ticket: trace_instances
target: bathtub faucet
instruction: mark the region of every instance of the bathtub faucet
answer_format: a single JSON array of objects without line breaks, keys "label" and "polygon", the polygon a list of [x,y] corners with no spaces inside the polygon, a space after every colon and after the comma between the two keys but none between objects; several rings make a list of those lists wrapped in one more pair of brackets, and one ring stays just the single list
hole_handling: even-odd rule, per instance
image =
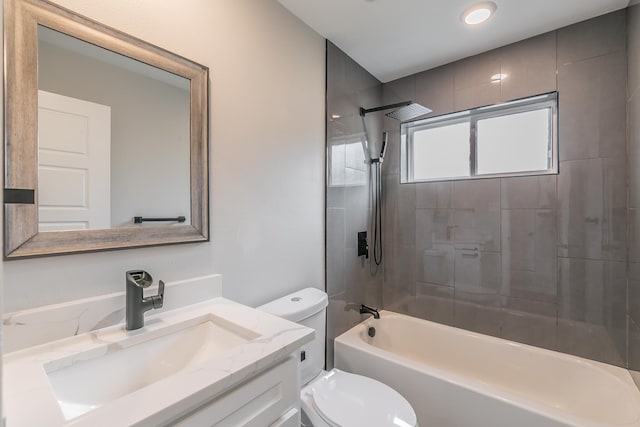
[{"label": "bathtub faucet", "polygon": [[380,317],[378,310],[374,308],[369,307],[363,304],[364,305],[361,305],[359,310],[360,314],[372,314],[374,319],[379,319]]}]

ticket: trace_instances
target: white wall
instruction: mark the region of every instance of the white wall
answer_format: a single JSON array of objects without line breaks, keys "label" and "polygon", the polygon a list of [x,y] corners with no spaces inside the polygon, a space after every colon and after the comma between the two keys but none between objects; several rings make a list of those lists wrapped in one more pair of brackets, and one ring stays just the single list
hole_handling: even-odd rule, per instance
[{"label": "white wall", "polygon": [[147,269],[158,279],[170,280],[215,272],[223,274],[224,296],[253,306],[304,286],[324,287],[324,118],[325,54],[324,40],[273,0],[136,0],[104,0],[89,2],[82,0],[58,0],[61,5],[210,67],[211,211],[211,242],[4,262],[4,308],[9,311],[116,291],[124,288],[124,271],[133,268]]}]

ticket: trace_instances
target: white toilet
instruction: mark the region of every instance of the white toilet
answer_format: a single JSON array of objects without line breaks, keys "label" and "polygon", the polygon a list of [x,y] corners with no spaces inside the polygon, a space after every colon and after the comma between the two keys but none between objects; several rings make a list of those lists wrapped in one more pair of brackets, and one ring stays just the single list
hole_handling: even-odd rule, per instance
[{"label": "white toilet", "polygon": [[328,372],[323,370],[325,356],[326,308],[328,304],[327,293],[315,288],[307,288],[258,307],[261,310],[314,329],[316,331],[314,340],[301,348],[300,359],[302,426],[307,427],[417,427],[417,420],[414,410],[404,397],[388,386],[374,379],[334,369]]}]

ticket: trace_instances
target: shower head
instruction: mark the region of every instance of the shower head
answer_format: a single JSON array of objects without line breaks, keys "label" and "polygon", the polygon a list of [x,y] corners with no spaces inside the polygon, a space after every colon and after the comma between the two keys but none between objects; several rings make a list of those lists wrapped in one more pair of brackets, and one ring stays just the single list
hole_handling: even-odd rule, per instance
[{"label": "shower head", "polygon": [[386,114],[387,117],[398,120],[402,122],[408,121],[423,115],[431,112],[432,110],[417,103],[410,103],[410,104],[392,111]]},{"label": "shower head", "polygon": [[363,118],[368,113],[393,109],[394,110],[386,114],[388,117],[402,121],[407,121],[428,113],[432,111],[432,110],[412,101],[407,101],[405,102],[397,103],[369,109],[360,108],[360,114]]}]

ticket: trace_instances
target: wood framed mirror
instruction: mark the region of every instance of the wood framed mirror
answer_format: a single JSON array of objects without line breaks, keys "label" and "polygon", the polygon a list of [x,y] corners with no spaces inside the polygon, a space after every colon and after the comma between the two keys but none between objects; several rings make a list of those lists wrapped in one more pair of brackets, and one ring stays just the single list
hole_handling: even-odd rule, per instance
[{"label": "wood framed mirror", "polygon": [[209,241],[208,206],[208,68],[53,4],[42,0],[4,0],[5,96],[4,100],[5,124],[4,259],[204,241]]}]

